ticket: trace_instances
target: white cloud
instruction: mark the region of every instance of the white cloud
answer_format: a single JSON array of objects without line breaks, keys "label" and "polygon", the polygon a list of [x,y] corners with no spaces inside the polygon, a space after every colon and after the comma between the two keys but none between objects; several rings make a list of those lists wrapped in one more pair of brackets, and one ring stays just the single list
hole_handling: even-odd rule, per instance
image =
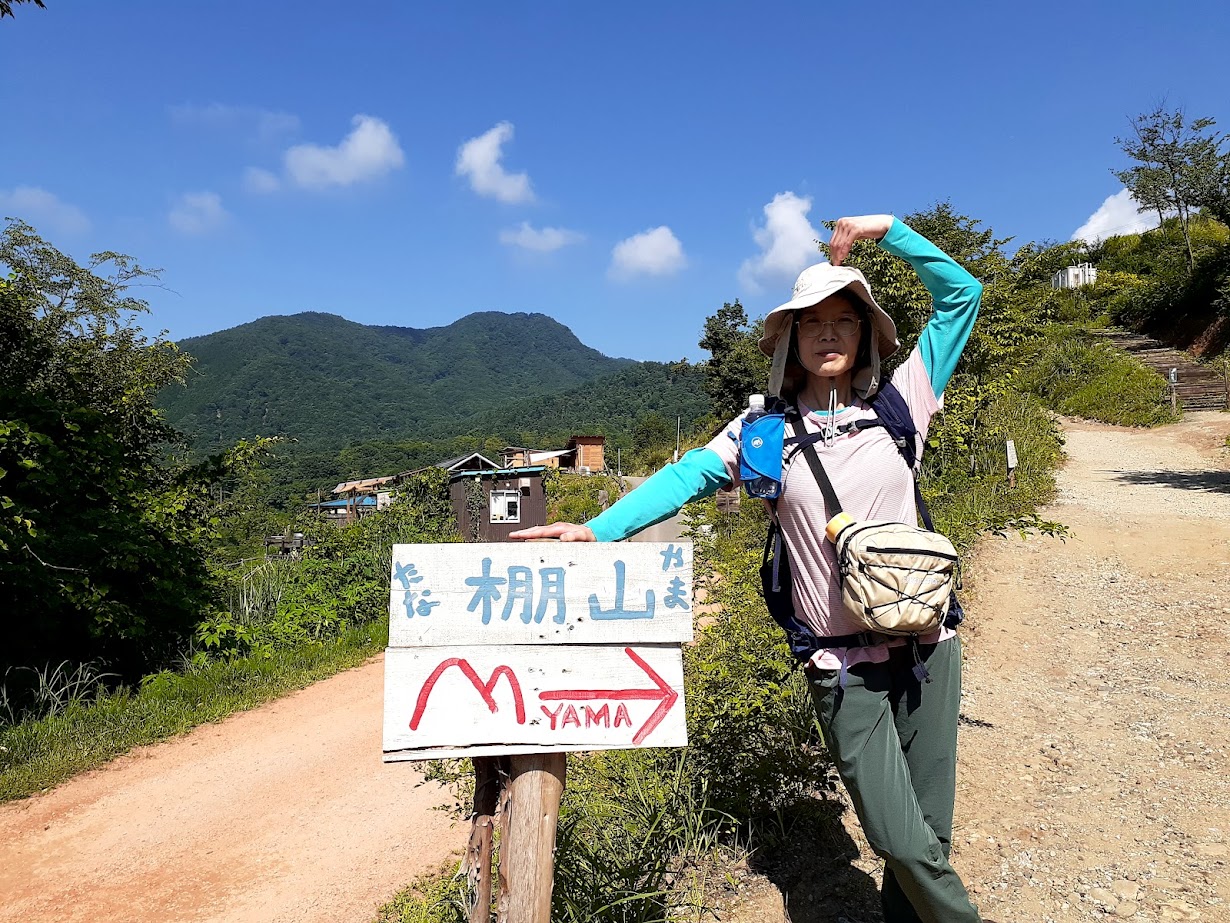
[{"label": "white cloud", "polygon": [[522,222],[518,228],[502,230],[499,235],[499,239],[502,244],[539,252],[551,252],[584,240],[584,234],[565,228],[545,227],[536,230],[527,222]]},{"label": "white cloud", "polygon": [[85,214],[78,208],[62,201],[52,193],[38,187],[18,186],[10,190],[0,190],[0,216],[22,219],[36,228],[64,234],[83,233],[89,229],[90,223]]},{"label": "white cloud", "polygon": [[609,275],[614,278],[625,279],[637,275],[665,276],[683,269],[687,262],[681,244],[668,226],[661,226],[630,237],[618,243],[613,249]]},{"label": "white cloud", "polygon": [[188,126],[201,126],[211,130],[241,133],[263,143],[274,141],[299,132],[300,119],[293,114],[250,106],[233,106],[215,102],[207,105],[186,104],[170,107],[171,117],[175,123]]},{"label": "white cloud", "polygon": [[223,207],[220,198],[216,193],[206,191],[194,193],[184,193],[168,213],[168,221],[174,229],[182,233],[194,235],[203,234],[218,229],[228,220],[229,216]]},{"label": "white cloud", "polygon": [[250,192],[261,194],[268,194],[276,191],[281,187],[281,182],[275,174],[267,170],[256,167],[247,167],[244,174],[244,186]]},{"label": "white cloud", "polygon": [[459,147],[455,170],[457,175],[468,177],[472,189],[478,194],[495,198],[500,201],[513,204],[533,202],[535,198],[528,175],[524,172],[513,174],[506,172],[500,161],[503,155],[502,145],[513,138],[514,126],[505,120],[483,134],[467,141]]},{"label": "white cloud", "polygon": [[766,285],[791,284],[802,269],[821,259],[816,242],[820,233],[806,220],[813,203],[811,197],[800,197],[791,192],[776,194],[772,201],[764,206],[765,224],[761,227],[753,229],[753,238],[762,250],[759,254],[744,261],[738,272],[739,281],[746,289],[756,292]]},{"label": "white cloud", "polygon": [[1072,236],[1073,240],[1084,240],[1091,243],[1108,237],[1142,232],[1158,226],[1157,216],[1156,212],[1138,212],[1136,201],[1132,198],[1130,190],[1124,188],[1117,193],[1106,198],[1099,207]]},{"label": "white cloud", "polygon": [[329,147],[312,144],[295,145],[285,152],[284,161],[287,175],[291,181],[305,188],[322,188],[332,186],[349,186],[359,182],[375,179],[404,165],[404,156],[396,137],[385,122],[375,117],[359,114],[352,119],[354,128],[337,146]]}]

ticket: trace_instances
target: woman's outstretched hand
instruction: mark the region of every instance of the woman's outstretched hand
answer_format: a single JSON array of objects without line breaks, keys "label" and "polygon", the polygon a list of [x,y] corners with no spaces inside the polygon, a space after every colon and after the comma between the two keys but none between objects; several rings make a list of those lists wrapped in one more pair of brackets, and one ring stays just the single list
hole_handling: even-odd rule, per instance
[{"label": "woman's outstretched hand", "polygon": [[871,216],[843,217],[837,221],[829,242],[829,258],[832,265],[840,266],[847,257],[854,242],[863,239],[880,239],[889,231],[893,222],[893,215],[869,215]]},{"label": "woman's outstretched hand", "polygon": [[593,532],[586,526],[563,522],[511,532],[509,538],[515,540],[556,539],[562,542],[595,542],[596,538]]}]

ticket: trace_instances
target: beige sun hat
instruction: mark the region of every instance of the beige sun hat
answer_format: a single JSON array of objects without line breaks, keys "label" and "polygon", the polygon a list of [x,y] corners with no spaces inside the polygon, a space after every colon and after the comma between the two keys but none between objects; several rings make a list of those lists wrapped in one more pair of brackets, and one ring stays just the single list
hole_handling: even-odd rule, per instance
[{"label": "beige sun hat", "polygon": [[867,399],[876,393],[881,383],[880,360],[893,355],[900,346],[894,321],[875,301],[868,282],[861,271],[853,267],[835,266],[825,261],[808,267],[799,275],[793,287],[791,300],[772,309],[764,319],[764,334],[757,344],[763,353],[773,358],[769,389],[770,394],[779,394],[789,350],[795,312],[814,305],[842,290],[849,289],[865,304],[874,329],[870,344],[871,365],[857,371],[851,385],[859,396]]}]

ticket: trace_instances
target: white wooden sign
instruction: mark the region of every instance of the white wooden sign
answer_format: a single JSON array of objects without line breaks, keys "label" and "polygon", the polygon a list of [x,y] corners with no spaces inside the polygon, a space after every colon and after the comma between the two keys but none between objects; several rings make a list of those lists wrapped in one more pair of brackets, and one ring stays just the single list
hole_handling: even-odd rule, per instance
[{"label": "white wooden sign", "polygon": [[1018,467],[1018,459],[1014,440],[1009,439],[1006,442],[1007,468],[1011,471]]},{"label": "white wooden sign", "polygon": [[394,547],[390,604],[390,647],[409,647],[484,644],[593,644],[597,643],[691,641],[692,543],[524,543],[398,545]]},{"label": "white wooden sign", "polygon": [[384,735],[385,761],[515,753],[686,745],[681,652],[678,645],[640,645],[552,646],[516,645],[508,646],[391,649],[386,653]]},{"label": "white wooden sign", "polygon": [[579,543],[400,545],[394,547],[390,601],[390,647],[386,654],[384,737],[385,761],[538,752],[687,745],[680,642],[692,639],[692,547],[690,542],[625,544]]}]

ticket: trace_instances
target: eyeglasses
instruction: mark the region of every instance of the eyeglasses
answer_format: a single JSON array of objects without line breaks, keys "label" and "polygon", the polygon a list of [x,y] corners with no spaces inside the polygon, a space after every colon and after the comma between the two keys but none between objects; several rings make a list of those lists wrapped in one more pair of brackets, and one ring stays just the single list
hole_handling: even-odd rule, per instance
[{"label": "eyeglasses", "polygon": [[831,326],[838,336],[849,337],[854,335],[858,332],[861,322],[858,317],[845,316],[827,322],[814,317],[805,317],[798,322],[798,329],[800,336],[812,338],[819,337],[825,328]]}]

